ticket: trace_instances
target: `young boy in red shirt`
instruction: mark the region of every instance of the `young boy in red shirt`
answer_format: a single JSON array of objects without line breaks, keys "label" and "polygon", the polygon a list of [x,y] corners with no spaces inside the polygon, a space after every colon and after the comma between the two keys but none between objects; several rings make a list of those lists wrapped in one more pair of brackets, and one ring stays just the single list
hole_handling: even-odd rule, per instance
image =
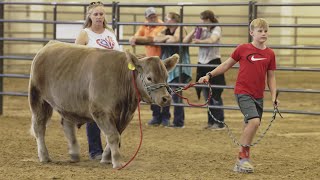
[{"label": "young boy in red shirt", "polygon": [[234,92],[240,109],[244,116],[244,125],[242,134],[240,138],[240,142],[243,146],[240,147],[239,154],[234,169],[237,172],[252,173],[254,169],[250,162],[250,146],[245,146],[251,144],[261,121],[263,110],[263,98],[265,86],[265,81],[267,76],[267,83],[270,90],[273,104],[277,107],[276,90],[276,85],[275,72],[276,66],[275,55],[272,49],[268,48],[265,44],[268,37],[268,30],[269,26],[266,20],[259,18],[253,20],[250,24],[250,34],[254,40],[250,43],[242,44],[237,47],[229,58],[215,69],[199,79],[198,83],[208,82],[210,78],[216,76],[225,72],[238,62],[240,66]]}]

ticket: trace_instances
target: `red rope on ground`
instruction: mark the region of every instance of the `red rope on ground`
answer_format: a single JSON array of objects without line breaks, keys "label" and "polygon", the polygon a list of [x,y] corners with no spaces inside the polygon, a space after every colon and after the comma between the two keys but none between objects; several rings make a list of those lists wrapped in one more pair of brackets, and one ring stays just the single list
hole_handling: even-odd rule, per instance
[{"label": "red rope on ground", "polygon": [[140,94],[139,92],[136,84],[134,71],[132,71],[133,77],[133,82],[138,98],[138,115],[139,119],[140,133],[140,142],[136,151],[132,158],[124,165],[121,167],[117,169],[120,170],[124,168],[133,161],[136,156],[138,153],[141,147],[142,143],[143,136],[142,129],[141,117],[140,112]]},{"label": "red rope on ground", "polygon": [[[140,111],[140,101],[141,97],[136,84],[134,71],[132,71],[133,77],[133,82],[138,98],[138,114],[139,118],[140,134],[140,142],[136,151],[132,158],[124,165],[121,167],[116,170],[120,170],[124,168],[134,160],[140,149],[142,144],[143,135],[142,130],[141,116]],[[189,102],[189,99],[181,95],[174,91],[173,91],[176,95],[185,100],[186,100],[189,105],[194,106],[200,107],[203,106],[207,105],[211,97],[211,93],[210,92],[206,103],[204,104],[194,104]],[[190,83],[184,87],[183,86],[182,90],[186,90],[190,88],[191,87],[195,86],[196,84],[200,84],[197,82],[195,83]],[[204,83],[207,84],[208,84],[209,88],[211,88],[209,83],[207,82]]]}]

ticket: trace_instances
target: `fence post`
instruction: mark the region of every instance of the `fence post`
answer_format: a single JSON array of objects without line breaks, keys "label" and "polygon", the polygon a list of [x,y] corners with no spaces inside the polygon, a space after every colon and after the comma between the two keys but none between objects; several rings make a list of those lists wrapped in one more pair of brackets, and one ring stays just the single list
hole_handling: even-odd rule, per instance
[{"label": "fence post", "polygon": [[112,5],[112,29],[115,30],[117,28],[116,25],[117,24],[116,13],[117,2],[114,2],[113,0]]},{"label": "fence post", "polygon": [[[116,10],[116,15],[115,19],[116,17],[116,22],[117,22],[121,21],[120,20],[120,7],[118,3],[117,3],[115,8]],[[120,25],[119,27],[118,22],[116,25],[116,37],[118,42],[119,42],[120,30]]]},{"label": "fence post", "polygon": [[57,6],[55,3],[53,10],[53,18],[54,22],[53,27],[53,38],[55,41],[56,37],[56,27],[57,23],[56,25],[57,17]]},{"label": "fence post", "polygon": [[[4,56],[4,41],[2,40],[0,40],[0,56]],[[0,4],[0,19],[4,19],[4,4]],[[0,95],[0,115],[4,114],[3,113],[3,95]],[[2,21],[0,24],[0,37],[4,37],[4,24]],[[3,64],[4,59],[0,59],[0,74],[3,74],[3,68],[4,62]],[[3,77],[0,77],[0,92],[3,92]]]},{"label": "fence post", "polygon": [[[256,15],[257,11],[257,6],[255,4],[256,2],[254,1],[250,1],[249,3],[248,12],[249,10],[248,15],[248,24],[249,24],[250,24],[252,20],[256,18],[257,14]],[[251,38],[250,34],[248,33],[248,42],[251,42],[252,40],[252,36]],[[248,32],[251,32],[250,31],[250,29],[249,25],[248,26]]]},{"label": "fence post", "polygon": [[[179,29],[180,27],[180,33],[179,31],[180,38],[179,42],[180,44],[184,42],[183,41],[184,26],[180,26]],[[179,48],[179,54],[180,58],[179,59],[179,63],[182,64],[183,50],[184,47],[180,45]],[[184,6],[182,6],[184,5],[180,6],[180,23],[183,23]],[[182,83],[182,68],[184,67],[180,66],[179,67],[179,83]],[[182,99],[180,97],[178,100],[178,103],[182,103]],[[179,91],[181,92],[177,92],[181,95],[182,95],[182,91]]]},{"label": "fence post", "polygon": [[[298,42],[297,38],[298,36],[298,32],[297,28],[294,28],[294,45],[297,46]],[[292,67],[297,67],[297,50],[295,49],[293,50],[294,52],[293,56],[294,60],[294,66]],[[294,19],[295,24],[299,23],[298,22],[298,18],[296,15]]]}]

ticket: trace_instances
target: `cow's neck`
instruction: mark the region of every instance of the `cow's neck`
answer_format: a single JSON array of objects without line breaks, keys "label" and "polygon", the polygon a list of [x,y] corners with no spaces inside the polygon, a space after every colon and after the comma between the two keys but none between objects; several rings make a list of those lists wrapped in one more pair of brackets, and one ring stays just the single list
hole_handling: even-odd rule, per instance
[{"label": "cow's neck", "polygon": [[[125,94],[121,94],[122,96],[121,101],[119,101],[119,105],[116,107],[122,107],[120,108],[115,108],[119,111],[113,113],[120,115],[119,116],[119,121],[115,122],[117,123],[116,125],[120,134],[122,133],[125,128],[133,118],[133,114],[136,110],[138,106],[138,97],[136,89],[133,83],[137,81],[137,79],[138,73],[134,71],[127,71],[127,69],[126,68],[125,73],[128,78],[124,81],[123,82],[122,88],[124,88],[123,92],[127,92]],[[139,93],[139,88],[138,91]]]}]

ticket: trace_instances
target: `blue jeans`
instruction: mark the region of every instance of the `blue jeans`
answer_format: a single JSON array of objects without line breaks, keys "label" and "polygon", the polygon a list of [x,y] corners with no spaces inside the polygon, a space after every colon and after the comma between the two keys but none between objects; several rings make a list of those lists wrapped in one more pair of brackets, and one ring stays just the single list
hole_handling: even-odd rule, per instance
[{"label": "blue jeans", "polygon": [[91,158],[93,158],[97,155],[101,155],[103,151],[101,141],[100,130],[96,123],[94,122],[89,122],[87,123],[86,124],[86,128],[87,136],[89,147],[89,154]]},{"label": "blue jeans", "polygon": [[[215,108],[211,109],[210,107],[210,111],[213,116],[220,121],[224,122],[224,110],[222,109],[217,109]],[[209,105],[222,106],[223,106],[223,101],[221,97],[222,96],[218,96],[215,100],[212,96],[209,101]],[[204,98],[207,100],[209,95],[209,88],[203,88],[202,90]],[[211,117],[211,116],[208,111],[208,124],[221,124],[217,122]]]},{"label": "blue jeans", "polygon": [[161,111],[161,107],[157,105],[152,104],[151,107],[153,119],[160,124],[161,122],[165,120],[169,120],[171,116],[170,111],[170,106],[163,107]]},{"label": "blue jeans", "polygon": [[[170,106],[164,107],[163,107],[161,112],[161,107],[160,107],[156,105],[151,105],[151,110],[153,111],[152,116],[153,114],[153,119],[157,119],[159,123],[159,124],[164,120],[169,120],[171,116],[170,111]],[[176,126],[184,126],[184,118],[185,120],[184,107],[182,106],[174,106],[174,113],[173,124]],[[173,103],[181,103],[182,101],[182,100],[178,95],[174,94],[172,96]],[[190,78],[184,74],[182,76],[181,82],[188,82]],[[171,81],[171,83],[179,83],[179,76]],[[176,89],[174,87],[170,87],[174,90]]]},{"label": "blue jeans", "polygon": [[[176,126],[184,126],[184,118],[185,120],[184,107],[182,106],[174,106],[174,115],[173,124]],[[181,103],[181,99],[178,95],[174,94],[173,93],[172,98],[173,102],[176,103]]]},{"label": "blue jeans", "polygon": [[[162,121],[169,120],[171,116],[170,110],[170,106],[163,107],[161,112],[161,107],[160,107],[156,105],[151,105],[151,110],[153,111],[152,116],[153,114],[153,118],[156,118],[160,124]],[[184,112],[184,107],[182,106],[174,106],[174,113],[173,124],[176,126],[184,126],[184,121],[185,117]],[[173,102],[176,103],[181,103],[181,101],[180,97],[175,94],[173,94],[172,97]]]}]

